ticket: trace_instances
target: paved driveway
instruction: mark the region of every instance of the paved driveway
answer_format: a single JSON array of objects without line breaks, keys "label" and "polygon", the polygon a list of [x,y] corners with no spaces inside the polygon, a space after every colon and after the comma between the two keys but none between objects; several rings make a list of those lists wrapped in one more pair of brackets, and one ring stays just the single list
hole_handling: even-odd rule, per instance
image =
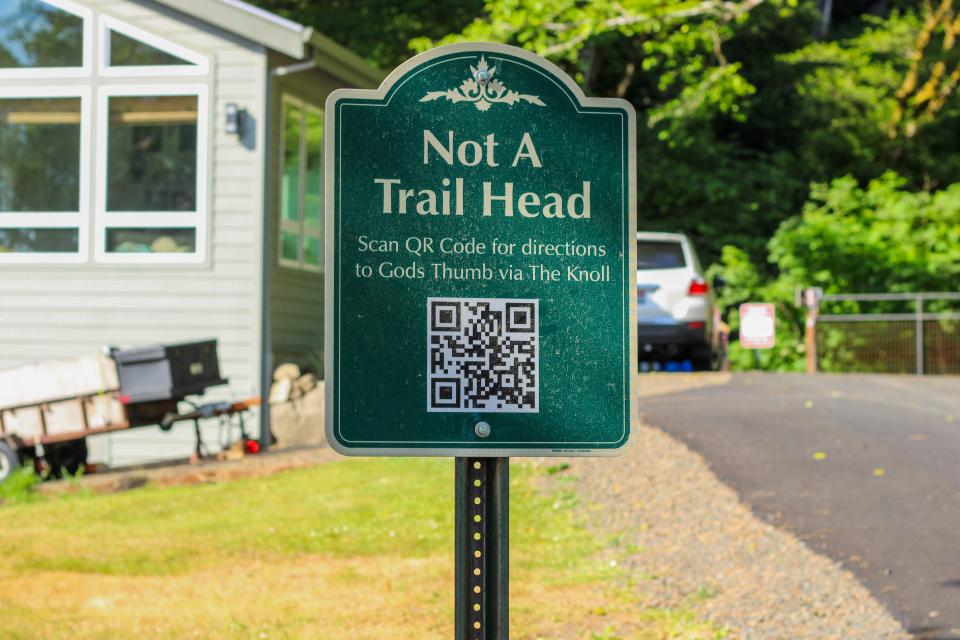
[{"label": "paved driveway", "polygon": [[798,535],[811,547],[844,564],[920,639],[960,639],[960,378],[896,376],[757,374],[734,374],[729,383],[641,398],[641,415],[702,454],[720,478],[729,484],[765,519]]}]

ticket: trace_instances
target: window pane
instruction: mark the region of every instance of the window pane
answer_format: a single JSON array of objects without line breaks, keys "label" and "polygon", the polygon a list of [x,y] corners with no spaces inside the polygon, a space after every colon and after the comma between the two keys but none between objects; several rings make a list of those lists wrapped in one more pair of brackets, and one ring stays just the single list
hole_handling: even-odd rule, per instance
[{"label": "window pane", "polygon": [[198,98],[193,96],[110,97],[109,103],[107,211],[195,211],[197,184],[197,118]]},{"label": "window pane", "polygon": [[0,68],[71,67],[82,67],[83,31],[83,19],[38,0],[0,0]]},{"label": "window pane", "polygon": [[196,231],[192,228],[112,228],[107,230],[107,251],[117,253],[194,253],[196,249]]},{"label": "window pane", "polygon": [[71,228],[0,228],[0,254],[9,253],[76,253],[79,248],[79,238],[78,229]]},{"label": "window pane", "polygon": [[16,98],[12,99],[0,99],[0,212],[70,212],[79,210],[80,119],[80,98]]},{"label": "window pane", "polygon": [[682,247],[679,242],[665,241],[638,241],[638,270],[653,270],[658,269],[681,268],[685,266],[685,260]]},{"label": "window pane", "polygon": [[322,153],[323,149],[323,122],[322,115],[313,111],[307,111],[306,144],[307,149],[306,168],[306,180],[304,200],[304,225],[310,227],[322,227],[323,197]]},{"label": "window pane", "polygon": [[187,65],[192,66],[194,64],[176,56],[118,32],[110,30],[110,66],[144,66],[167,65]]},{"label": "window pane", "polygon": [[299,222],[300,169],[300,159],[301,109],[287,104],[285,111],[284,132],[283,161],[281,183],[281,216],[283,220]]},{"label": "window pane", "polygon": [[298,250],[299,238],[298,234],[285,231],[281,232],[282,240],[282,259],[295,262],[299,261],[299,254]]},{"label": "window pane", "polygon": [[310,237],[304,237],[303,247],[304,253],[304,263],[317,266],[321,266],[322,257],[321,242],[320,238]]}]

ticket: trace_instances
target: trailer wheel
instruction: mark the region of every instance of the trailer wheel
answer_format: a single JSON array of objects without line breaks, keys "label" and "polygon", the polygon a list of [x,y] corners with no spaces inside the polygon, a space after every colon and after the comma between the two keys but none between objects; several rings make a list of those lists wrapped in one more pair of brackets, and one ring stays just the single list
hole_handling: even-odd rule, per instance
[{"label": "trailer wheel", "polygon": [[21,466],[19,457],[14,449],[5,442],[0,441],[0,483],[13,473]]},{"label": "trailer wheel", "polygon": [[50,475],[55,478],[62,478],[65,474],[74,475],[86,465],[88,453],[86,440],[82,438],[65,442],[48,444],[44,446],[44,458],[50,467]]}]

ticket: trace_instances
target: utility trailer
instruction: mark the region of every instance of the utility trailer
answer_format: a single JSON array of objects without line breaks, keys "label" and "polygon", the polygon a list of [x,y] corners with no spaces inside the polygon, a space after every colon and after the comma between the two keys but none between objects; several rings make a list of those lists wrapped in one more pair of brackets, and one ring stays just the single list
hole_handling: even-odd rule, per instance
[{"label": "utility trailer", "polygon": [[[247,437],[243,413],[260,403],[258,397],[242,401],[198,404],[186,398],[204,394],[205,389],[228,383],[220,374],[216,339],[201,342],[122,349],[110,348],[105,353],[77,358],[41,362],[0,371],[0,482],[24,463],[32,462],[37,470],[46,470],[53,477],[77,473],[87,462],[87,436],[155,425],[167,431],[177,422],[187,420],[194,423],[196,439],[195,454],[200,457],[204,453],[199,424],[201,419],[218,417],[226,421],[237,417],[244,445],[256,444]],[[187,403],[191,410],[180,414],[180,403]]]}]

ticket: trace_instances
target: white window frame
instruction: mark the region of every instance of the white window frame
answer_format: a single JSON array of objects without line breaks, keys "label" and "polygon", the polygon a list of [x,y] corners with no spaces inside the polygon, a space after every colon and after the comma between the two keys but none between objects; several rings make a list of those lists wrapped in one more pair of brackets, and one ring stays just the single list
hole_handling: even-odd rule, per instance
[{"label": "white window frame", "polygon": [[78,210],[73,212],[0,212],[0,228],[76,228],[78,232],[78,252],[34,252],[14,253],[0,252],[0,263],[75,263],[86,262],[90,227],[89,194],[90,173],[89,162],[91,142],[90,117],[90,101],[91,91],[88,86],[74,86],[0,87],[0,98],[80,98],[80,128]]},{"label": "white window frame", "polygon": [[[98,22],[98,40],[100,44],[100,54],[98,58],[98,75],[105,77],[134,77],[157,76],[205,76],[209,70],[209,61],[207,57],[170,41],[108,16],[101,16]],[[110,31],[114,31],[162,51],[178,57],[192,64],[172,65],[111,66]]]},{"label": "white window frame", "polygon": [[[304,223],[304,198],[306,186],[306,113],[312,110],[325,124],[324,113],[322,108],[288,94],[283,94],[281,101],[281,108],[279,157],[277,178],[281,188],[286,149],[286,139],[283,129],[285,125],[288,106],[293,106],[301,109],[301,133],[298,153],[300,177],[300,191],[298,195],[298,218],[297,222],[285,220],[282,208],[282,189],[278,189],[277,211],[278,215],[277,237],[278,245],[278,264],[283,267],[315,272],[324,272],[324,254],[326,250],[324,239],[324,221],[322,216],[319,227],[309,229]],[[320,264],[315,265],[304,261],[304,240],[307,236],[320,240],[321,254]],[[298,234],[298,259],[294,261],[283,257],[283,231]],[[323,144],[319,150],[321,155],[320,183],[322,188],[326,187],[323,165],[325,161]]]},{"label": "white window frame", "polygon": [[38,0],[41,2],[81,18],[83,22],[82,35],[82,65],[78,67],[33,67],[9,69],[0,69],[0,79],[33,79],[89,77],[92,72],[93,18],[93,12],[88,8],[68,0]]},{"label": "white window frame", "polygon": [[[196,264],[206,261],[208,217],[208,143],[210,132],[208,86],[204,84],[165,85],[103,85],[98,89],[97,115],[96,166],[97,172],[95,230],[95,258],[97,262],[119,264]],[[118,212],[106,210],[108,157],[109,97],[150,97],[172,95],[188,95],[197,97],[197,166],[196,211],[142,211]],[[195,253],[137,253],[107,252],[106,247],[106,233],[109,228],[195,228]]]}]

